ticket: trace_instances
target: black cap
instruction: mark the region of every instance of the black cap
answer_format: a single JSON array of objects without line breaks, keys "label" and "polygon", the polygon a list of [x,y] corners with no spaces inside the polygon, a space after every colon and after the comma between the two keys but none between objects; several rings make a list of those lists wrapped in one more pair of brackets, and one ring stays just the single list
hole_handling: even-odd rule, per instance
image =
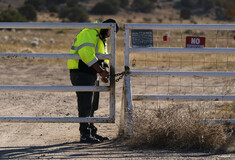
[{"label": "black cap", "polygon": [[116,34],[119,30],[119,26],[117,22],[113,19],[108,19],[102,22],[103,23],[115,23],[116,25]]}]

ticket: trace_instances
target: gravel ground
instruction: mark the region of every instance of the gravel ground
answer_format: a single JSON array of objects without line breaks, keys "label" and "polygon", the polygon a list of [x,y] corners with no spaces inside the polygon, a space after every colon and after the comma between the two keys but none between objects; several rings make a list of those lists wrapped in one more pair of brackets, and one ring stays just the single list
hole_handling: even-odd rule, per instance
[{"label": "gravel ground", "polygon": [[[210,153],[186,152],[179,152],[164,150],[137,148],[131,148],[116,140],[120,119],[120,115],[122,83],[118,82],[116,87],[117,91],[116,106],[116,124],[97,124],[99,131],[99,133],[110,138],[110,141],[98,144],[85,144],[79,143],[79,139],[78,124],[57,124],[13,123],[0,123],[0,135],[1,139],[0,148],[0,159],[190,159],[194,160],[199,159],[235,159],[235,153],[215,154]],[[72,117],[77,115],[76,102],[76,97],[74,93],[59,93],[55,92],[51,93],[35,92],[6,92],[0,91],[0,116],[62,116]],[[10,60],[7,68],[5,63],[0,63],[0,81],[1,85],[71,85],[68,76],[69,74],[64,65],[45,66],[37,65],[32,65],[28,63],[19,64]],[[99,116],[105,116],[109,113],[106,103],[109,94],[103,94],[100,103],[100,108],[96,115]],[[0,62],[4,62],[2,58]]]}]

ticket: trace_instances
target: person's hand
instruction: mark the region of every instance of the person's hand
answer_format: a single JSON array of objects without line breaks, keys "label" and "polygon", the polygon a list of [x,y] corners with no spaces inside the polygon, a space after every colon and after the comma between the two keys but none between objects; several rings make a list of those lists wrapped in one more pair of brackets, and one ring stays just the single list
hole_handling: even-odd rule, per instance
[{"label": "person's hand", "polygon": [[102,68],[106,68],[104,69],[109,68],[109,64],[107,62],[103,61],[102,64]]},{"label": "person's hand", "polygon": [[103,83],[108,83],[109,77],[109,72],[105,70],[104,70],[98,74],[101,76],[101,81],[105,82]]}]

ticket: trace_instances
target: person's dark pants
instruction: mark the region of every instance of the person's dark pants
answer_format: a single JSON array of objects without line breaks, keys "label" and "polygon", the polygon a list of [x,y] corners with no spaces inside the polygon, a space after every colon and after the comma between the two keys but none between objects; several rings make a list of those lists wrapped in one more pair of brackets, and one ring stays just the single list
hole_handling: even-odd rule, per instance
[{"label": "person's dark pants", "polygon": [[[76,92],[77,97],[78,109],[79,117],[93,117],[94,115],[94,110],[98,109],[96,108],[94,108],[93,105],[94,96],[96,92]],[[76,71],[78,70],[70,70],[70,79],[72,83],[73,86],[95,86],[95,85],[97,78],[97,74],[92,74],[81,72]],[[92,133],[90,132],[95,132],[96,134],[97,129],[93,124],[92,122],[91,124],[85,123],[80,123],[80,128],[79,128],[81,136],[82,135],[87,135]]]}]

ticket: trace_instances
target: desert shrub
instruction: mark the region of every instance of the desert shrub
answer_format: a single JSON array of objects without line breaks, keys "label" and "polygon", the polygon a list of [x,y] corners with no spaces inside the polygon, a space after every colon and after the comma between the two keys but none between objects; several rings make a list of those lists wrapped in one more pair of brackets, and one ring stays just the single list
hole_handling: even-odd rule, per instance
[{"label": "desert shrub", "polygon": [[34,6],[37,10],[40,10],[42,6],[44,6],[46,4],[46,0],[25,0],[24,4],[26,5],[27,4]]},{"label": "desert shrub", "polygon": [[149,13],[150,12],[154,9],[154,3],[152,1],[148,0],[134,0],[131,5],[132,9],[137,12]]},{"label": "desert shrub", "polygon": [[8,8],[8,9],[1,12],[0,15],[0,21],[3,22],[23,22],[27,21],[25,17],[21,15],[18,11],[10,8]]},{"label": "desert shrub", "polygon": [[193,115],[190,111],[180,112],[177,111],[177,107],[170,108],[163,110],[154,110],[149,111],[141,109],[136,111],[133,118],[133,136],[128,140],[127,144],[132,145],[138,147],[153,147],[178,150],[183,150],[206,151],[213,152],[218,150],[222,148],[229,136],[225,133],[224,128],[222,124],[214,123],[203,123],[200,114],[195,112]]},{"label": "desert shrub", "polygon": [[67,4],[68,7],[73,7],[77,5],[78,4],[78,0],[67,0],[66,4]]},{"label": "desert shrub", "polygon": [[187,8],[183,8],[182,10],[181,8],[180,14],[180,18],[185,19],[190,19],[191,15],[191,10]]},{"label": "desert shrub", "polygon": [[69,21],[74,22],[89,22],[89,17],[87,12],[81,7],[80,7],[74,6],[76,7],[69,8],[65,8],[60,11],[59,16],[61,18],[67,18]]},{"label": "desert shrub", "polygon": [[144,23],[149,23],[153,20],[150,18],[144,17],[143,20]]},{"label": "desert shrub", "polygon": [[56,6],[56,9],[58,5],[61,4],[72,1],[70,0],[25,0],[24,4],[29,4],[35,7],[35,9],[39,11],[44,10],[49,10],[49,12],[52,8],[52,12],[56,12],[52,6]]},{"label": "desert shrub", "polygon": [[119,0],[120,2],[120,7],[122,8],[126,8],[129,4],[129,0]]},{"label": "desert shrub", "polygon": [[220,9],[221,7],[222,12],[223,11],[225,12],[222,14],[226,15],[224,17],[228,20],[233,20],[233,19],[235,16],[234,10],[235,8],[235,1],[233,0],[217,0],[216,3],[216,7],[217,5]]},{"label": "desert shrub", "polygon": [[132,20],[131,19],[127,19],[126,22],[127,23],[132,23]]},{"label": "desert shrub", "polygon": [[48,6],[48,8],[49,12],[53,12],[58,13],[59,12],[59,8],[58,7],[54,5],[52,5]]},{"label": "desert shrub", "polygon": [[197,1],[199,0],[181,0],[181,5],[184,7],[192,7],[199,2]]},{"label": "desert shrub", "polygon": [[[49,4],[56,4],[56,5],[65,3],[71,0],[46,0],[46,4],[48,5]],[[73,0],[76,1],[78,2],[78,0]]]},{"label": "desert shrub", "polygon": [[220,5],[224,8],[229,8],[233,6],[234,4],[235,6],[235,1],[233,0],[220,0]]},{"label": "desert shrub", "polygon": [[162,19],[157,17],[156,20],[159,22],[157,23],[162,23],[163,20]]},{"label": "desert shrub", "polygon": [[215,6],[215,1],[213,0],[205,0],[201,2],[203,3],[202,4],[204,11],[207,11],[211,9]]},{"label": "desert shrub", "polygon": [[115,0],[110,0],[112,1],[105,0],[107,1],[95,3],[97,4],[91,9],[91,13],[96,14],[104,14],[102,15],[109,14],[117,14],[119,10],[119,1]]},{"label": "desert shrub", "polygon": [[65,30],[61,29],[61,30],[56,31],[56,34],[66,34],[67,32],[67,30]]},{"label": "desert shrub", "polygon": [[34,21],[37,19],[37,13],[36,9],[31,5],[28,4],[24,5],[17,10],[22,14],[20,15],[24,15],[22,16],[26,17],[27,20]]},{"label": "desert shrub", "polygon": [[232,7],[226,10],[226,19],[231,20],[233,20],[235,17],[235,5],[232,6]]},{"label": "desert shrub", "polygon": [[187,30],[183,33],[188,34],[193,34],[193,31],[191,30]]}]

